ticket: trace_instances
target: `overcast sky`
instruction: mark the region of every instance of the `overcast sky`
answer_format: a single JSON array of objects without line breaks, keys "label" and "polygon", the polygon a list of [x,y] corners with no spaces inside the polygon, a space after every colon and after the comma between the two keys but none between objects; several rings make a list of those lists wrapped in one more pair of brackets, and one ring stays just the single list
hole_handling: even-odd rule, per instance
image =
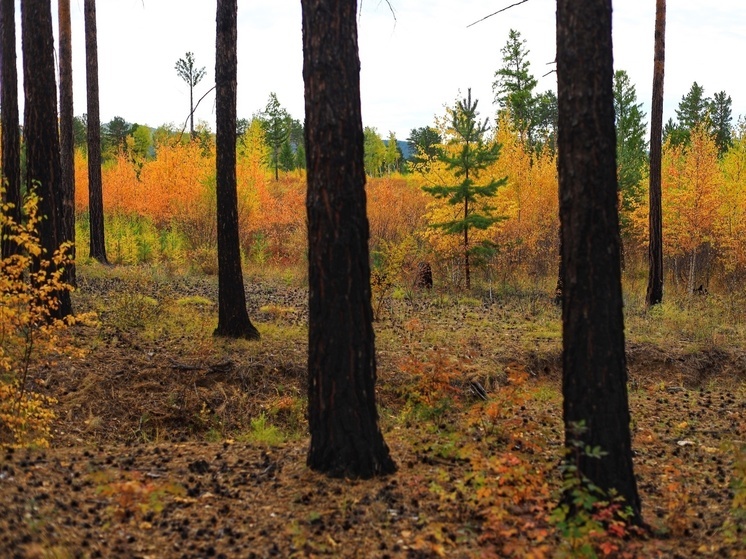
[{"label": "overcast sky", "polygon": [[[532,73],[539,79],[538,91],[556,88],[556,74],[540,77],[554,68],[556,0],[531,0],[468,28],[469,24],[518,0],[389,0],[396,16],[392,15],[386,0],[363,0],[358,22],[360,54],[363,122],[385,136],[392,130],[399,139],[406,139],[412,128],[428,125],[470,87],[483,116],[494,115],[492,84],[510,28],[518,30],[527,42]],[[176,75],[175,62],[189,51],[194,52],[198,66],[206,66],[206,77],[194,90],[197,99],[214,84],[215,38],[215,1],[202,0],[97,0],[101,120],[105,123],[115,117],[155,127],[168,122],[183,127],[189,111],[189,87]],[[734,121],[746,111],[746,85],[741,60],[746,48],[746,0],[675,0],[668,3],[664,119],[675,116],[674,109],[695,80],[704,87],[708,96],[724,89],[732,98]],[[263,109],[271,91],[276,93],[281,104],[296,118],[303,119],[302,49],[300,0],[239,0],[238,116],[246,118]],[[648,114],[651,94],[655,0],[615,0],[614,5],[614,35],[615,69],[626,69]],[[73,45],[75,115],[85,114],[85,69],[83,0],[71,0]],[[204,99],[194,115],[214,128],[214,93]]]}]

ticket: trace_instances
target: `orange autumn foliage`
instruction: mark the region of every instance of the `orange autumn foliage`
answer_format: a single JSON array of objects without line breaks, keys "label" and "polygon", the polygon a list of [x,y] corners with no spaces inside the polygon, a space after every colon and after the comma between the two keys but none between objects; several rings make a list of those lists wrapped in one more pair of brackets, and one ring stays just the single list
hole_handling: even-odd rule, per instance
[{"label": "orange autumn foliage", "polygon": [[367,214],[369,219],[371,240],[375,246],[385,243],[397,243],[423,227],[426,208],[429,198],[421,188],[420,181],[415,177],[405,177],[397,175],[391,175],[380,178],[368,178],[366,187],[367,203]]}]

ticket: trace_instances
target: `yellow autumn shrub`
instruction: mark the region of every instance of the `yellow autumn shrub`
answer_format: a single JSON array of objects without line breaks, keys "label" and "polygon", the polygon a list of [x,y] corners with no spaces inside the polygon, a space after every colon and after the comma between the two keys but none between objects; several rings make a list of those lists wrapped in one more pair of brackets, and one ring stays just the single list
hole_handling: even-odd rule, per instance
[{"label": "yellow autumn shrub", "polygon": [[65,265],[69,263],[69,246],[64,245],[50,257],[43,252],[37,232],[37,226],[41,218],[38,214],[38,197],[32,194],[26,198],[23,209],[24,221],[16,224],[10,217],[11,204],[3,204],[0,208],[0,227],[4,240],[10,240],[16,252],[0,260],[0,444],[15,446],[48,446],[51,435],[51,424],[55,417],[52,407],[56,400],[30,390],[29,374],[32,355],[37,348],[50,340],[54,332],[72,321],[52,320],[52,312],[59,305],[56,294],[71,287],[63,279]]}]

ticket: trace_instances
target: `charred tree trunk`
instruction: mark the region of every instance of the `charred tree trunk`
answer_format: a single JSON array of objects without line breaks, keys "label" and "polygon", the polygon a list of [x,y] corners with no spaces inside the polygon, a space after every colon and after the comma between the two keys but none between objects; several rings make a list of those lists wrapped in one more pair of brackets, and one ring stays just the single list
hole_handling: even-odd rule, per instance
[{"label": "charred tree trunk", "polygon": [[98,68],[96,10],[95,0],[84,0],[85,37],[86,51],[87,113],[88,137],[89,214],[90,228],[90,257],[95,259],[104,264],[108,263],[105,246],[103,196],[101,165],[101,149]]},{"label": "charred tree trunk", "polygon": [[215,335],[240,338],[259,339],[259,333],[250,320],[247,312],[241,262],[238,221],[236,178],[236,132],[237,64],[237,0],[218,0],[216,20],[216,122],[217,230],[219,293],[219,317]]},{"label": "charred tree trunk", "polygon": [[309,275],[309,326],[308,391],[311,443],[307,458],[308,467],[332,476],[365,478],[392,473],[396,469],[379,427],[375,398],[376,367],[372,321],[369,257],[369,227],[366,215],[365,182],[359,76],[359,66],[355,0],[302,0],[305,99],[308,188],[307,195]]},{"label": "charred tree trunk", "polygon": [[[59,59],[60,121],[59,125],[60,131],[61,190],[63,213],[62,217],[63,227],[63,242],[72,242],[71,256],[74,260],[75,254],[75,197],[73,111],[73,89],[71,31],[70,0],[58,0],[59,49]],[[76,284],[74,263],[67,267],[66,274],[70,284]]]},{"label": "charred tree trunk", "polygon": [[[616,166],[616,138],[614,126],[611,0],[557,0],[557,60],[559,116],[558,143],[563,275],[563,386],[566,447],[570,453],[574,450],[573,440],[579,437],[584,446],[599,447],[608,454],[599,459],[584,455],[574,456],[580,474],[605,491],[616,490],[633,512],[632,522],[641,523],[641,506],[633,470],[623,321]],[[586,429],[578,435],[576,427],[582,423]],[[564,496],[572,507],[571,495]]]},{"label": "charred tree trunk", "polygon": [[663,298],[663,257],[661,176],[663,109],[664,74],[665,62],[665,40],[666,0],[656,0],[656,13],[654,51],[654,68],[651,119],[649,195],[649,271],[646,301],[648,307],[661,303]]},{"label": "charred tree trunk", "polygon": [[[0,121],[2,125],[2,152],[0,166],[2,173],[0,177],[6,189],[0,202],[12,204],[9,214],[15,223],[21,223],[21,175],[18,100],[18,90],[15,21],[15,0],[0,0]],[[0,231],[0,257],[5,258],[17,252],[17,246],[9,239],[5,239],[6,231]]]},{"label": "charred tree trunk", "polygon": [[[44,216],[39,225],[39,234],[43,252],[42,258],[50,260],[60,246],[63,237],[60,154],[54,57],[54,43],[50,0],[23,0],[21,6],[23,61],[25,102],[24,119],[24,132],[26,151],[26,182],[28,191],[35,189],[39,196],[39,215]],[[60,290],[53,294],[59,303],[50,315],[55,318],[62,318],[72,314],[71,298],[68,290]],[[56,269],[53,263],[51,269]]]}]

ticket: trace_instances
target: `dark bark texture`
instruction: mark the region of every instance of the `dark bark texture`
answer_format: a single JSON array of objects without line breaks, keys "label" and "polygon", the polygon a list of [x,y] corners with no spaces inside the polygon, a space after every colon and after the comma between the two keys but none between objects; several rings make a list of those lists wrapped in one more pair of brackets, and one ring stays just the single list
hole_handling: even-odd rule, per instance
[{"label": "dark bark texture", "polygon": [[396,471],[379,427],[375,398],[376,367],[372,318],[368,243],[369,229],[366,212],[363,136],[360,102],[359,70],[355,0],[302,0],[305,101],[308,192],[307,197],[309,277],[309,326],[308,391],[311,443],[307,458],[308,467],[335,477],[367,478]]},{"label": "dark bark texture", "polygon": [[103,198],[101,163],[101,144],[98,69],[97,36],[96,8],[95,0],[84,0],[87,102],[89,202],[90,239],[90,257],[95,259],[102,263],[107,263],[105,244]]},{"label": "dark bark texture", "polygon": [[[2,124],[2,152],[0,164],[5,192],[1,201],[14,205],[9,214],[16,224],[21,222],[21,181],[20,140],[18,102],[18,88],[15,20],[15,0],[0,0],[0,120]],[[17,251],[17,246],[0,232],[3,238],[0,242],[0,256],[6,258]]]},{"label": "dark bark texture", "polygon": [[651,115],[649,196],[649,268],[648,283],[646,295],[646,305],[651,306],[661,303],[663,299],[664,272],[663,267],[662,204],[662,188],[661,184],[663,108],[665,53],[666,0],[656,0],[656,14],[654,48],[654,67]]},{"label": "dark bark texture", "polygon": [[[61,182],[61,191],[63,212],[62,219],[63,242],[72,242],[71,257],[75,258],[75,193],[73,115],[73,88],[72,65],[70,0],[58,0],[59,51],[59,73],[60,109],[59,120],[60,142]],[[66,271],[68,282],[75,286],[75,265],[68,266]]]},{"label": "dark bark texture", "polygon": [[219,295],[219,317],[215,335],[253,339],[259,339],[259,333],[250,320],[247,312],[241,262],[238,222],[236,179],[236,132],[237,62],[237,0],[218,0],[216,16],[216,119],[217,226]]},{"label": "dark bark texture", "polygon": [[[44,258],[51,259],[53,254],[59,247],[63,238],[60,154],[57,109],[57,101],[54,56],[54,43],[50,0],[24,0],[21,4],[22,36],[25,106],[24,115],[24,132],[26,151],[26,181],[28,190],[35,188],[40,198],[39,213],[44,216],[39,225],[39,232]],[[51,315],[57,319],[72,314],[71,301],[69,291],[63,290],[54,294],[60,303]]]},{"label": "dark bark texture", "polygon": [[616,149],[613,98],[611,0],[557,0],[557,62],[559,114],[558,145],[563,275],[563,383],[565,432],[567,449],[572,450],[571,440],[577,437],[573,426],[582,422],[587,430],[579,436],[586,446],[599,447],[607,453],[602,459],[577,456],[580,472],[603,490],[616,490],[633,510],[633,521],[640,522],[640,504],[632,462],[622,304],[619,225],[617,204]]}]

